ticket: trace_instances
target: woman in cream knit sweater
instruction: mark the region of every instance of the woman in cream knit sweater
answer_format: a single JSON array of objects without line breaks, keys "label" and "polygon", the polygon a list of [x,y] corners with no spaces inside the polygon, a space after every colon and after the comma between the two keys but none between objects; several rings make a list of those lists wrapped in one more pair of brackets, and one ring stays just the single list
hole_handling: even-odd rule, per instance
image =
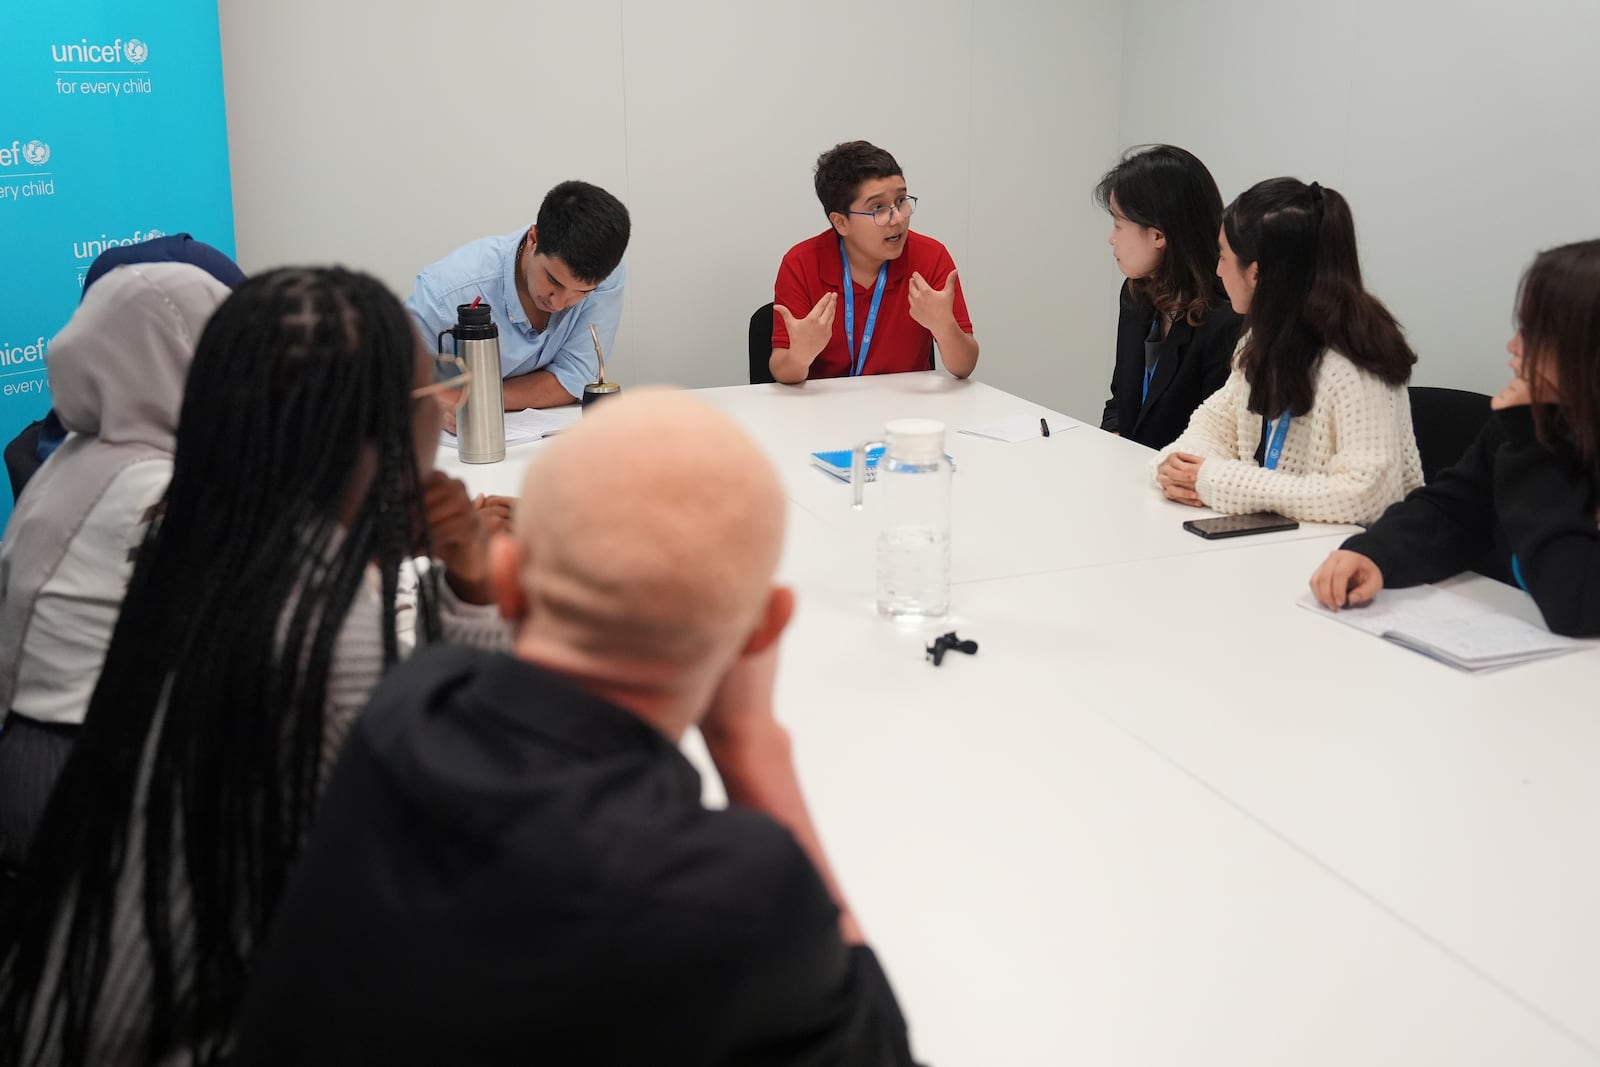
[{"label": "woman in cream knit sweater", "polygon": [[1353,224],[1346,201],[1337,192],[1290,178],[1259,182],[1224,211],[1218,272],[1245,327],[1228,381],[1196,410],[1185,432],[1154,461],[1156,480],[1169,499],[1230,513],[1273,511],[1304,521],[1368,523],[1423,482],[1405,386],[1415,359],[1392,315],[1362,288]]}]

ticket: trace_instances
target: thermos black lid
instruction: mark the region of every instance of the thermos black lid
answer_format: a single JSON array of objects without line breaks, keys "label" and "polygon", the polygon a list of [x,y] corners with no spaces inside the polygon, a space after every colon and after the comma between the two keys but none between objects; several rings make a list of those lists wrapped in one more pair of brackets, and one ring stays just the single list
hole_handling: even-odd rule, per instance
[{"label": "thermos black lid", "polygon": [[475,305],[471,304],[458,305],[458,323],[462,325],[485,325],[492,322],[491,305],[480,302]]},{"label": "thermos black lid", "polygon": [[469,339],[480,339],[497,335],[498,331],[493,321],[491,305],[480,302],[475,305],[469,304],[458,305],[458,319],[454,333],[458,340]]}]

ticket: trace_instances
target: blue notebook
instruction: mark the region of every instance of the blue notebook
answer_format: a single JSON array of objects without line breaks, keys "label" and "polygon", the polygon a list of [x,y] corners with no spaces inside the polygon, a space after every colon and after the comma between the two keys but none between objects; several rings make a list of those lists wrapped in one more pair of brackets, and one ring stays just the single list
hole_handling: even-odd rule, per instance
[{"label": "blue notebook", "polygon": [[[840,481],[847,483],[851,480],[852,464],[852,449],[839,449],[811,453],[813,464],[821,470]],[[874,481],[876,476],[876,467],[885,449],[881,446],[867,451],[865,458],[865,477],[868,482]],[[945,457],[954,471],[956,465],[953,457],[946,453]]]},{"label": "blue notebook", "polygon": [[[826,473],[839,480],[847,483],[851,480],[852,466],[852,449],[840,449],[811,453],[813,464]],[[876,474],[876,466],[884,451],[882,447],[868,450],[865,457],[866,481],[874,481]]]}]

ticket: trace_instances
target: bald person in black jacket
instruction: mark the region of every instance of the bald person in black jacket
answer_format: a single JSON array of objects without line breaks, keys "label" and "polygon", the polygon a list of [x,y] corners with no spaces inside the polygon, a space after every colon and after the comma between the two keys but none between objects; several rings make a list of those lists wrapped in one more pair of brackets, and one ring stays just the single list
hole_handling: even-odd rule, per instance
[{"label": "bald person in black jacket", "polygon": [[[499,538],[491,554],[500,607],[518,629],[511,655],[456,649],[427,650],[394,670],[352,730],[269,938],[258,954],[234,1064],[492,1064],[909,1065],[907,1030],[887,981],[830,872],[799,787],[787,733],[772,714],[777,643],[794,606],[791,590],[773,585],[787,511],[776,473],[751,440],[725,416],[679,392],[645,391],[603,406],[544,449],[529,468],[513,537]],[[699,776],[676,747],[688,728],[699,726],[731,800],[723,812],[703,808]]]}]

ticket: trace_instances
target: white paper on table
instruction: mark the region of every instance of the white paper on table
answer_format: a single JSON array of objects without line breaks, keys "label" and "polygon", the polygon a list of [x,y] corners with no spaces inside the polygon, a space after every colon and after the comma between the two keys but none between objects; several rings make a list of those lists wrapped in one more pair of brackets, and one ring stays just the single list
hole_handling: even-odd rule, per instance
[{"label": "white paper on table", "polygon": [[[956,432],[1011,443],[1034,439],[1041,439],[1045,436],[1041,431],[1041,417],[1036,415],[1017,415],[960,428]],[[1083,425],[1076,420],[1060,415],[1044,417],[1052,435]]]},{"label": "white paper on table", "polygon": [[1382,591],[1372,603],[1332,613],[1308,594],[1297,601],[1300,605],[1362,631],[1380,637],[1463,670],[1474,671],[1491,669],[1569,652],[1586,647],[1582,641],[1558,635],[1453,592],[1431,586]]},{"label": "white paper on table", "polygon": [[[538,440],[570,428],[581,418],[581,407],[576,404],[548,409],[528,409],[505,413],[505,442],[507,446]],[[445,445],[453,447],[458,443],[456,435],[444,430],[441,441]]]}]

